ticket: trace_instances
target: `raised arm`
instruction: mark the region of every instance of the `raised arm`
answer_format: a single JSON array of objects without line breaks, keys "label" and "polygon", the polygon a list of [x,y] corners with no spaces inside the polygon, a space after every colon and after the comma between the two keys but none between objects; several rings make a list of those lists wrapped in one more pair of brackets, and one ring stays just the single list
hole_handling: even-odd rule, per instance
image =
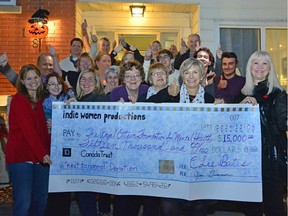
[{"label": "raised arm", "polygon": [[113,47],[112,45],[113,49],[112,52],[110,54],[111,60],[111,64],[114,65],[115,65],[116,62],[115,57],[116,57],[118,53],[122,51],[123,47],[121,43],[121,38],[118,43],[118,46],[115,40],[113,43]]},{"label": "raised arm", "polygon": [[89,52],[91,47],[91,45],[89,41],[89,36],[87,30],[87,22],[85,18],[82,24],[81,23],[82,35],[82,40],[84,44],[84,46],[85,52]]},{"label": "raised arm", "polygon": [[4,54],[0,56],[0,71],[9,81],[14,87],[16,86],[16,82],[18,77],[18,74],[12,69],[13,68],[9,65],[7,56],[4,52]]},{"label": "raised arm", "polygon": [[219,45],[216,52],[216,57],[215,66],[215,70],[216,74],[220,75],[222,72],[222,63],[221,59],[223,51],[221,49],[221,44],[219,44]]},{"label": "raised arm", "polygon": [[98,37],[90,32],[91,41],[92,41],[89,53],[93,60],[95,59],[98,53]]},{"label": "raised arm", "polygon": [[124,39],[124,37],[122,41],[123,42],[121,42],[124,48],[125,49],[129,51],[131,51],[135,54],[134,55],[135,60],[139,61],[142,65],[144,62],[144,58],[141,54],[139,50],[134,46],[130,46]]},{"label": "raised arm", "polygon": [[56,50],[53,46],[49,45],[48,44],[49,48],[49,49],[53,59],[53,67],[54,71],[58,73],[61,77],[62,76],[62,72],[59,62],[58,57],[56,51]]},{"label": "raised arm", "polygon": [[178,70],[179,70],[180,67],[182,63],[185,59],[189,58],[189,51],[188,47],[186,43],[182,38],[181,40],[181,47],[178,53],[175,58],[174,64],[174,68]]}]

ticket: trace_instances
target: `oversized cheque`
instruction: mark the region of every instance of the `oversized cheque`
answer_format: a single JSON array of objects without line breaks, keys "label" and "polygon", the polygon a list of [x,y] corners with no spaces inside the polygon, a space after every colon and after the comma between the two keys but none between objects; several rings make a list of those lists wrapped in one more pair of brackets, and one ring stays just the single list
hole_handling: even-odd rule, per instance
[{"label": "oversized cheque", "polygon": [[243,105],[218,105],[210,104],[197,105],[187,104],[117,103],[82,103],[78,102],[67,106],[62,103],[53,103],[52,137],[51,158],[53,163],[50,170],[49,192],[74,191],[92,191],[123,195],[142,195],[179,198],[190,200],[201,199],[220,199],[250,201],[262,201],[261,170],[261,137],[259,111],[259,106]]}]

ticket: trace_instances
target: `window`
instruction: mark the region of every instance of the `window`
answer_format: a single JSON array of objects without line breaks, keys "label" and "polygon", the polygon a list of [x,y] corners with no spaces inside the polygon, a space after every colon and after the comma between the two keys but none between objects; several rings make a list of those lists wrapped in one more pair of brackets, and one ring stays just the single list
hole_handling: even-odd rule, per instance
[{"label": "window", "polygon": [[7,5],[16,6],[16,0],[0,0],[0,5]]},{"label": "window", "polygon": [[266,31],[266,51],[271,55],[274,64],[278,79],[280,80],[280,84],[285,88],[287,89],[287,35],[288,37],[286,29],[279,29],[267,28]]},{"label": "window", "polygon": [[287,28],[269,28],[261,26],[260,27],[250,28],[232,28],[220,27],[220,39],[221,49],[224,51],[230,51],[235,52],[238,58],[238,66],[242,75],[245,76],[246,70],[246,66],[249,58],[252,53],[258,50],[264,50],[268,52],[271,56],[274,64],[278,79],[283,87],[287,89]]},{"label": "window", "polygon": [[224,51],[234,52],[237,56],[238,60],[238,67],[240,71],[242,76],[245,76],[246,65],[251,54],[256,51],[260,49],[260,29],[254,28],[249,29],[249,28],[245,29],[239,28],[221,28],[220,31],[220,39],[221,49]]}]

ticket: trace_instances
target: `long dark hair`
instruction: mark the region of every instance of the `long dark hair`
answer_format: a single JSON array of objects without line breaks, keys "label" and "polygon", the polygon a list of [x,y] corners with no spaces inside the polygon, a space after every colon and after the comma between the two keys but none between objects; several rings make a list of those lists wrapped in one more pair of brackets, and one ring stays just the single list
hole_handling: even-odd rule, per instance
[{"label": "long dark hair", "polygon": [[36,100],[31,97],[26,87],[22,82],[22,80],[24,80],[26,78],[28,71],[32,70],[35,71],[35,72],[39,78],[41,80],[41,74],[40,70],[34,65],[32,64],[28,64],[26,65],[25,65],[20,69],[18,78],[16,83],[16,87],[17,91],[25,96],[30,102],[33,109],[35,109],[36,108],[34,104],[34,102],[38,102],[42,100],[43,100],[44,96],[43,86],[42,81],[41,81],[39,86],[37,89],[36,96]]}]

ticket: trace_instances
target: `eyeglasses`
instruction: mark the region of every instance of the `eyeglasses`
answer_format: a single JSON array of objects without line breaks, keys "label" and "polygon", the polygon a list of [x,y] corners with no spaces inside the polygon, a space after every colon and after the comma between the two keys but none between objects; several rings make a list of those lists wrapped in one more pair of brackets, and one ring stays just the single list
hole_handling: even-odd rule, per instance
[{"label": "eyeglasses", "polygon": [[117,80],[119,78],[117,76],[113,77],[114,76],[109,76],[108,75],[107,80]]},{"label": "eyeglasses", "polygon": [[60,83],[48,83],[47,85],[54,88],[57,86],[58,88],[58,86],[62,86],[62,84]]},{"label": "eyeglasses", "polygon": [[124,78],[128,80],[134,79],[138,79],[142,77],[141,76],[140,74],[127,74],[123,76],[125,77]]},{"label": "eyeglasses", "polygon": [[164,71],[158,71],[160,72],[155,72],[151,74],[151,75],[155,77],[167,75],[166,74]]},{"label": "eyeglasses", "polygon": [[88,78],[82,77],[81,79],[80,77],[80,82],[84,83],[87,82],[90,84],[95,82],[95,78],[90,77],[92,78]]}]

